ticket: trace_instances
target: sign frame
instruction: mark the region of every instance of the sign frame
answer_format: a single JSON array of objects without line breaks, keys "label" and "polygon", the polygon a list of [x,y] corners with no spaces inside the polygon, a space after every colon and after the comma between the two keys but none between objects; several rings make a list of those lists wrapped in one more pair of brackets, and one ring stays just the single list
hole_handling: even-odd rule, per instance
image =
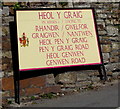
[{"label": "sign frame", "polygon": [[[103,59],[102,53],[101,50],[100,41],[98,35],[97,24],[95,18],[95,13],[94,8],[46,8],[45,10],[78,10],[78,9],[82,10],[84,9],[88,9],[92,10],[94,22],[95,30],[97,39],[98,47],[100,55],[101,64],[84,65],[76,66],[65,67],[57,68],[42,69],[34,70],[20,71],[19,68],[19,58],[18,47],[17,30],[16,13],[18,11],[35,10],[33,11],[38,10],[43,10],[45,9],[43,8],[31,9],[33,8],[29,9],[23,8],[25,9],[19,9],[15,10],[14,20],[15,18],[14,22],[10,22],[10,29],[11,45],[12,56],[13,66],[14,78],[15,94],[15,102],[19,104],[20,104],[20,80],[32,77],[43,75],[51,73],[56,72],[60,73],[66,71],[72,71],[74,68],[74,72],[76,70],[86,70],[90,69],[92,70],[97,69],[99,72],[101,81],[102,80],[107,80],[107,77],[104,64]],[[29,77],[28,75],[29,73]]]}]

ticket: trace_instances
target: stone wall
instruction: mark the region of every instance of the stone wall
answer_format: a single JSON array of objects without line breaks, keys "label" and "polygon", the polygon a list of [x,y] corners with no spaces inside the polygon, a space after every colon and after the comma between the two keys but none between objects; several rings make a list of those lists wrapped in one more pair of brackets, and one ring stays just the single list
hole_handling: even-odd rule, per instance
[{"label": "stone wall", "polygon": [[[110,3],[104,2],[70,2],[64,6],[62,6],[57,2],[31,2],[29,3],[25,2],[21,2],[23,3],[19,3],[22,8],[26,7],[27,8],[58,8],[56,7],[63,8],[73,7],[74,8],[91,7],[95,8],[95,12],[97,24],[101,47],[106,70],[107,71],[108,79],[111,79],[111,77],[115,78],[119,75],[120,67],[120,18],[120,11],[119,6],[120,8],[120,3],[118,2],[108,2]],[[49,74],[32,78],[25,79],[20,81],[20,95],[24,97],[26,96],[30,96],[38,94],[43,94],[52,92],[56,93],[58,92],[77,89],[94,84],[100,81],[98,71],[94,70],[90,71],[91,70],[82,70],[78,71],[74,71],[57,74],[57,72],[53,72],[53,74]],[[2,70],[0,72],[2,75],[2,83],[3,101],[8,98],[13,98],[14,96],[14,86],[13,77],[12,60],[11,49],[10,38],[9,23],[10,21],[14,21],[14,16],[13,8],[17,7],[18,9],[19,5],[17,6],[16,3],[12,2],[3,2],[2,4],[2,8],[0,12],[0,14],[2,10],[2,16],[0,16],[2,19],[2,35],[0,38],[2,41],[0,48],[3,51],[0,54],[1,57],[2,55],[2,59],[0,59],[0,67]]]}]

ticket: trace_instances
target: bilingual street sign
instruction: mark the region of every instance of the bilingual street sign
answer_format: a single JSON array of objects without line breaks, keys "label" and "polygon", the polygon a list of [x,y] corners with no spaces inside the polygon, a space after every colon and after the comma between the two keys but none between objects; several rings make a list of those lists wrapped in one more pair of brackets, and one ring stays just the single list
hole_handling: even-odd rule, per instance
[{"label": "bilingual street sign", "polygon": [[101,64],[100,52],[99,49],[96,31],[95,27],[95,23],[92,9],[67,9],[63,10],[17,10],[16,12],[17,34],[19,62],[19,70],[21,71],[32,70],[41,69],[56,68],[74,66],[86,65],[90,65]]},{"label": "bilingual street sign", "polygon": [[96,26],[94,15],[94,10],[90,8],[84,9],[77,9],[69,8],[67,9],[21,9],[15,10],[15,21],[13,24],[11,21],[10,26],[11,41],[12,51],[13,63],[15,90],[15,101],[20,104],[19,85],[19,81],[21,77],[20,73],[24,73],[24,75],[27,71],[29,76],[30,72],[36,73],[36,71],[40,71],[47,70],[47,72],[53,71],[53,69],[61,68],[80,68],[80,66],[93,66],[97,65],[100,66],[98,70],[99,70],[101,76],[99,77],[102,79],[101,65],[103,68],[104,74],[104,78],[106,78],[106,74],[101,51]]}]

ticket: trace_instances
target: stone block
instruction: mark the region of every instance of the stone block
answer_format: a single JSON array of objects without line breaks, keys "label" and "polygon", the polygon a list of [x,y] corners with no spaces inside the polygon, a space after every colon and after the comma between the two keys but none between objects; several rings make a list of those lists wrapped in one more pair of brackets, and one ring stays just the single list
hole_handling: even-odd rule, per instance
[{"label": "stone block", "polygon": [[100,78],[95,76],[94,75],[91,79],[92,82],[99,82],[100,80]]},{"label": "stone block", "polygon": [[82,87],[90,85],[92,82],[90,81],[81,81],[83,82],[78,82],[76,83],[76,87]]},{"label": "stone block", "polygon": [[120,61],[120,57],[118,56],[113,56],[115,57],[110,57],[110,61],[111,63],[115,62],[116,63]]},{"label": "stone block", "polygon": [[110,60],[110,54],[108,53],[102,53],[103,57],[103,59],[104,63],[108,63]]},{"label": "stone block", "polygon": [[11,59],[10,59],[6,57],[2,57],[2,64],[6,64],[10,63]]},{"label": "stone block", "polygon": [[106,53],[111,52],[111,45],[109,44],[105,45],[102,45],[101,48],[103,53]]},{"label": "stone block", "polygon": [[96,76],[100,75],[98,70],[96,70],[95,72],[94,70],[94,75],[91,76]]},{"label": "stone block", "polygon": [[46,84],[49,85],[54,85],[55,83],[55,79],[53,74],[50,74],[46,75]]},{"label": "stone block", "polygon": [[[4,76],[4,72],[0,71],[0,85],[2,81],[1,77],[2,78]],[[1,70],[1,69],[0,68],[0,70]],[[1,88],[0,87],[0,89],[1,89]]]},{"label": "stone block", "polygon": [[112,44],[112,50],[120,50],[120,43],[115,43],[117,42],[113,43]]},{"label": "stone block", "polygon": [[112,76],[113,72],[110,71],[108,72],[105,73],[109,76]]},{"label": "stone block", "polygon": [[11,50],[11,43],[8,41],[2,41],[2,49],[5,51]]},{"label": "stone block", "polygon": [[109,40],[102,38],[100,41],[101,44],[111,44],[111,41],[108,39]]},{"label": "stone block", "polygon": [[101,19],[106,18],[107,18],[107,14],[97,14],[98,18],[103,18]]},{"label": "stone block", "polygon": [[119,8],[119,3],[113,3],[113,7],[115,8]]},{"label": "stone block", "polygon": [[3,71],[7,70],[9,66],[7,65],[9,64],[5,64],[1,65],[2,72]]},{"label": "stone block", "polygon": [[14,11],[13,7],[10,7],[9,9],[9,13],[10,15],[14,15]]},{"label": "stone block", "polygon": [[[20,89],[20,96],[26,96],[26,93],[24,89]],[[10,91],[10,97],[14,97],[15,96],[15,92],[14,91]]]},{"label": "stone block", "polygon": [[59,74],[57,75],[55,79],[56,83],[64,83],[62,84],[67,83],[75,83],[77,78],[76,73],[77,72],[65,72],[67,73]]},{"label": "stone block", "polygon": [[114,72],[112,75],[113,78],[117,79],[120,74],[120,72]]},{"label": "stone block", "polygon": [[12,58],[12,56],[11,51],[7,51],[2,53],[3,57]]},{"label": "stone block", "polygon": [[42,90],[42,94],[52,93],[50,92],[55,93],[61,92],[61,88],[60,85],[53,85],[55,86],[44,87]]},{"label": "stone block", "polygon": [[103,31],[98,31],[98,34],[101,35],[106,35],[107,33],[105,30]]},{"label": "stone block", "polygon": [[117,50],[111,52],[111,54],[112,58],[114,56],[119,56],[120,54],[120,50],[115,51]]},{"label": "stone block", "polygon": [[103,13],[103,10],[101,9],[96,9],[96,13],[99,14]]},{"label": "stone block", "polygon": [[0,9],[0,19],[2,16],[2,9]]},{"label": "stone block", "polygon": [[88,75],[84,73],[77,73],[77,82],[83,81],[87,80]]},{"label": "stone block", "polygon": [[108,24],[114,24],[110,22],[112,21],[110,19],[106,19],[105,22],[108,26]]},{"label": "stone block", "polygon": [[31,86],[31,85],[35,87],[44,87],[46,83],[46,77],[44,76],[39,76],[37,77],[30,78],[22,80],[21,81],[21,88],[25,88]]},{"label": "stone block", "polygon": [[19,1],[17,0],[13,0],[16,2],[6,2],[6,0],[3,0],[3,5],[10,6],[14,5]]},{"label": "stone block", "polygon": [[3,17],[2,20],[2,25],[5,26],[9,26],[9,22],[14,21],[14,16],[10,16],[8,17]]},{"label": "stone block", "polygon": [[2,29],[2,36],[8,36],[9,34],[9,27],[7,27],[3,26]]},{"label": "stone block", "polygon": [[10,97],[10,92],[8,91],[2,91],[2,97]]},{"label": "stone block", "polygon": [[105,28],[104,25],[101,24],[97,24],[98,30],[100,31],[104,31]]},{"label": "stone block", "polygon": [[116,19],[116,20],[113,21],[114,26],[115,25],[119,25],[120,23],[120,21]]},{"label": "stone block", "polygon": [[31,95],[38,94],[42,92],[40,88],[26,88],[25,90],[25,94],[26,96]]},{"label": "stone block", "polygon": [[3,78],[2,79],[2,90],[8,91],[9,89],[10,91],[14,90],[14,81],[13,77],[5,77]]},{"label": "stone block", "polygon": [[116,37],[118,36],[114,37],[109,37],[110,40],[118,42],[119,41],[120,43],[120,37]]},{"label": "stone block", "polygon": [[113,36],[118,35],[118,28],[117,28],[113,26],[108,26],[106,27],[107,33],[108,35],[112,35]]},{"label": "stone block", "polygon": [[74,84],[64,84],[63,87],[66,88],[75,88],[76,85]]},{"label": "stone block", "polygon": [[2,14],[4,16],[9,16],[9,7],[7,6],[8,7],[3,7]]},{"label": "stone block", "polygon": [[106,70],[107,72],[114,71],[120,69],[120,63],[113,63],[105,65]]}]

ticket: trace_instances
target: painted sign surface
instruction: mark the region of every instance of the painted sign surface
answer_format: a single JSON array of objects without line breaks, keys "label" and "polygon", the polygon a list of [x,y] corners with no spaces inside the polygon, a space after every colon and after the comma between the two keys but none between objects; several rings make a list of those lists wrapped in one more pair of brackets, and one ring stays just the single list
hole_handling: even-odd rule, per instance
[{"label": "painted sign surface", "polygon": [[66,67],[75,66],[97,64],[101,64],[101,62],[98,44],[97,40],[97,36],[95,27],[93,14],[92,9],[66,9],[64,10],[17,10],[16,13],[17,31],[19,62],[19,70],[22,71],[28,70],[45,69],[49,68]]}]

